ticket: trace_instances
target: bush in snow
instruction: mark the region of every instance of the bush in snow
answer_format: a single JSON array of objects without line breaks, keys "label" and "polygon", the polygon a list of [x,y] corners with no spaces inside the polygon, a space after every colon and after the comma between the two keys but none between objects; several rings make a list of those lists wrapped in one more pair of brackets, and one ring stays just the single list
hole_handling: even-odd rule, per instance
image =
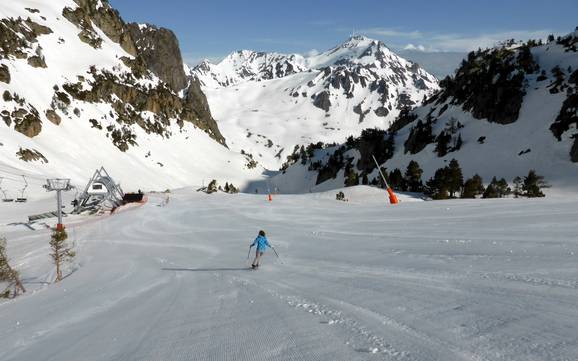
[{"label": "bush in snow", "polygon": [[7,298],[19,296],[20,292],[24,293],[26,291],[22,284],[19,276],[19,272],[15,270],[10,266],[9,261],[7,256],[6,245],[6,238],[0,238],[0,282],[4,283],[8,283],[7,287],[0,293],[0,297]]}]

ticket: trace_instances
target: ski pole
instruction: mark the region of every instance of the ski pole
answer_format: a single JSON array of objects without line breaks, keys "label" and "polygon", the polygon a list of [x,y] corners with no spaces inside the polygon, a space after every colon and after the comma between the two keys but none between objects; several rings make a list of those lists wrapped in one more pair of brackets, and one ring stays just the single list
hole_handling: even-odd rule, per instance
[{"label": "ski pole", "polygon": [[277,257],[280,261],[282,264],[283,262],[280,258],[274,247],[270,246],[270,247],[274,252]]},{"label": "ski pole", "polygon": [[252,246],[250,246],[248,252],[247,259],[249,259]]}]

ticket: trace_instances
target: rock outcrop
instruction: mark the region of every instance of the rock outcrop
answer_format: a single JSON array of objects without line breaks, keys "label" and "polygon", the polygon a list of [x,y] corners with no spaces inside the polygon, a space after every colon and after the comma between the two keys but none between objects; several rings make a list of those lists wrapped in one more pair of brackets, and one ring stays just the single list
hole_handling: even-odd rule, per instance
[{"label": "rock outcrop", "polygon": [[18,152],[16,153],[17,157],[23,161],[28,162],[34,162],[39,161],[43,163],[48,163],[48,159],[41,153],[37,150],[32,149],[20,148]]},{"label": "rock outcrop", "polygon": [[148,68],[162,80],[166,82],[174,91],[178,92],[187,86],[188,80],[184,70],[182,57],[177,38],[172,31],[164,28],[158,28],[152,25],[145,25],[132,23],[127,26],[128,31],[136,46],[138,54],[143,58]]},{"label": "rock outcrop", "polygon": [[95,48],[99,48],[102,41],[91,24],[93,23],[99,28],[113,41],[119,43],[125,51],[134,56],[137,54],[136,48],[124,21],[120,16],[117,10],[113,9],[106,0],[75,0],[78,6],[74,9],[68,7],[63,10],[63,16],[81,29],[79,36],[81,40],[88,43]]},{"label": "rock outcrop", "polygon": [[524,96],[526,93],[524,81],[526,76],[537,72],[539,67],[533,58],[528,45],[524,45],[514,50],[506,47],[496,48],[470,53],[453,78],[448,77],[441,81],[440,85],[443,89],[434,100],[438,103],[442,103],[452,97],[452,104],[460,104],[465,111],[469,111],[476,119],[486,119],[490,122],[501,124],[510,124],[517,120]]},{"label": "rock outcrop", "polygon": [[9,70],[7,66],[3,64],[0,64],[0,81],[5,83],[9,84],[11,80],[11,78]]}]

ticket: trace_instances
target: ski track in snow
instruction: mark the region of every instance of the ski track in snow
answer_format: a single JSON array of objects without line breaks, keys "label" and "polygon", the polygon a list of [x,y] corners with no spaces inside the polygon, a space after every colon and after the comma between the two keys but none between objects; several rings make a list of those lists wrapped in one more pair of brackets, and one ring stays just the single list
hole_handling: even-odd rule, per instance
[{"label": "ski track in snow", "polygon": [[[262,196],[217,194],[210,197],[184,190],[173,195],[167,207],[154,207],[154,200],[141,208],[75,225],[79,256],[63,283],[48,285],[39,280],[53,280],[54,274],[47,258],[47,230],[32,232],[5,225],[11,257],[21,268],[29,292],[20,298],[0,303],[0,360],[326,360],[575,360],[578,353],[577,259],[578,252],[576,199],[416,202],[390,207],[380,203],[343,203],[313,195],[277,196],[271,204]],[[248,270],[247,247],[262,227],[284,262],[267,251],[260,271]]]}]

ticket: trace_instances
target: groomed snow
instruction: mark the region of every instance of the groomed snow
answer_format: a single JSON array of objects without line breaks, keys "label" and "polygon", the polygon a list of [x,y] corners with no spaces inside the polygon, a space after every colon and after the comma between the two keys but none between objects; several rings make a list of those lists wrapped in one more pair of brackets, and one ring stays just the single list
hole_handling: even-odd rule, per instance
[{"label": "groomed snow", "polygon": [[[578,352],[578,275],[577,198],[518,199],[423,202],[404,202],[394,207],[384,204],[385,195],[362,186],[348,190],[349,203],[334,201],[332,193],[276,196],[268,203],[263,195],[204,195],[185,189],[172,193],[167,207],[158,207],[165,197],[151,195],[148,204],[104,218],[91,218],[69,225],[70,238],[76,240],[78,255],[73,272],[60,284],[47,284],[55,277],[47,255],[48,230],[31,231],[13,226],[1,226],[9,239],[9,252],[29,291],[26,295],[0,304],[0,360],[431,360],[574,360]],[[247,248],[259,229],[265,229],[282,260],[267,251],[260,271],[248,271]]]}]

